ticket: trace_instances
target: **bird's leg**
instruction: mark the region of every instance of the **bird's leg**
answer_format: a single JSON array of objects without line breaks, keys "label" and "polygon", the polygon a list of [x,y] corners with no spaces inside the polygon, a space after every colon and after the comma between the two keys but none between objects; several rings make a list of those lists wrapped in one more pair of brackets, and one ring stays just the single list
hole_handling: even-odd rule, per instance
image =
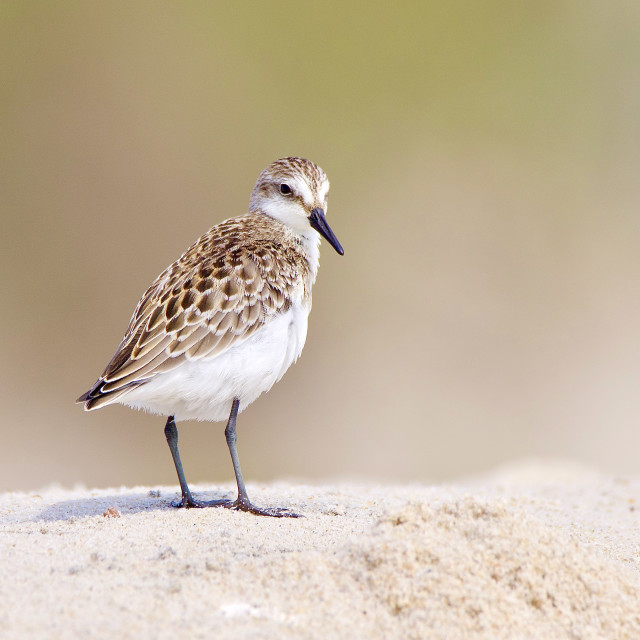
[{"label": "bird's leg", "polygon": [[235,502],[227,499],[207,501],[196,500],[190,492],[184,472],[178,449],[178,432],[173,415],[168,417],[165,429],[165,434],[173,459],[179,480],[182,494],[182,499],[171,504],[176,507],[190,508],[221,507],[244,511],[259,515],[278,517],[300,517],[299,515],[282,508],[260,509],[256,507],[250,502],[243,479],[237,451],[236,421],[239,408],[239,401],[236,397],[233,402],[231,411],[225,431],[225,435],[232,459],[238,490],[238,496]]},{"label": "bird's leg", "polygon": [[[173,459],[179,480],[181,489],[182,497],[180,501],[173,502],[171,506],[186,508],[210,506],[214,506],[214,503],[207,503],[198,501],[194,499],[189,489],[184,472],[178,448],[178,433],[174,418],[174,416],[169,416],[164,430],[165,434]],[[217,506],[221,506],[226,501],[215,501]]]},{"label": "bird's leg", "polygon": [[225,435],[231,456],[238,489],[238,494],[237,499],[233,502],[220,505],[231,509],[244,511],[259,515],[278,517],[300,517],[299,515],[288,511],[282,508],[262,509],[256,508],[250,501],[246,489],[241,471],[237,449],[236,421],[239,408],[239,398],[234,398],[230,414],[225,431]]},{"label": "bird's leg", "polygon": [[181,460],[178,447],[178,433],[174,418],[174,416],[169,416],[166,423],[164,431],[167,442],[170,449],[181,487],[182,497],[181,501],[172,503],[173,506],[186,508],[195,506],[195,502],[188,487]]},{"label": "bird's leg", "polygon": [[225,430],[225,436],[227,444],[229,448],[237,484],[238,492],[238,496],[236,501],[237,505],[249,505],[251,504],[247,493],[242,474],[237,451],[237,441],[236,424],[239,407],[239,399],[234,398],[229,418]]}]

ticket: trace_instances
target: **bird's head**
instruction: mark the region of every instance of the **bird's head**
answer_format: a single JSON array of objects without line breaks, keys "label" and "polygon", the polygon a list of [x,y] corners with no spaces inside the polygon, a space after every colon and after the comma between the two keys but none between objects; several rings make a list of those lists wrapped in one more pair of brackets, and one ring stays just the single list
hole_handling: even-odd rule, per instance
[{"label": "bird's head", "polygon": [[252,193],[250,203],[250,211],[259,211],[285,224],[299,235],[308,238],[318,233],[326,239],[340,255],[344,254],[343,248],[328,224],[325,217],[330,184],[326,175],[320,167],[305,158],[287,157],[275,161],[261,172]]}]

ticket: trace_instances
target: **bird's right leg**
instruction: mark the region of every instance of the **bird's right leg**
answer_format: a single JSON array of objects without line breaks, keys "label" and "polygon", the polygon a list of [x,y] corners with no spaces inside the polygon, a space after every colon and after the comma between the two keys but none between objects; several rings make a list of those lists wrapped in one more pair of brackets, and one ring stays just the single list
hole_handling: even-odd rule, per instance
[{"label": "bird's right leg", "polygon": [[174,418],[174,416],[169,416],[166,423],[164,431],[173,459],[181,487],[182,497],[181,501],[172,503],[172,506],[185,508],[198,507],[202,506],[199,502],[194,499],[189,489],[184,472],[178,448],[178,433]]}]

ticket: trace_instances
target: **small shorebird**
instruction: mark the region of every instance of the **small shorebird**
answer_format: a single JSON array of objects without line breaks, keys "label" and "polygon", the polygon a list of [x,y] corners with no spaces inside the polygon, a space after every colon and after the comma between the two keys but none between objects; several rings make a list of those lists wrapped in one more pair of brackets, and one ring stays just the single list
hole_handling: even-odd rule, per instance
[{"label": "small shorebird", "polygon": [[[182,498],[175,506],[184,507],[220,506],[273,517],[297,516],[283,508],[260,509],[250,503],[241,472],[236,445],[236,415],[274,384],[298,358],[305,343],[312,288],[318,270],[320,236],[324,237],[341,256],[345,252],[325,219],[329,182],[323,170],[311,161],[290,156],[274,162],[261,173],[252,192],[248,214],[220,222],[196,241],[183,255],[158,276],[139,301],[117,351],[94,386],[77,400],[88,411],[114,402],[166,416],[165,434],[180,482]],[[187,419],[222,421],[228,417],[225,432],[238,487],[237,500],[199,501],[189,491],[179,454],[176,420]]]}]

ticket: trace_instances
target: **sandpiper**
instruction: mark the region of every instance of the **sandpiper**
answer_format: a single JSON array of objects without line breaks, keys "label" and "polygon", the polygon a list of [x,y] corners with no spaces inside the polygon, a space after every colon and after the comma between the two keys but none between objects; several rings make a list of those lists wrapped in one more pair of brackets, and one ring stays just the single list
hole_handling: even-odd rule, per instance
[{"label": "sandpiper", "polygon": [[[258,508],[250,502],[241,473],[236,444],[236,421],[238,413],[279,380],[300,355],[305,342],[311,302],[311,290],[318,271],[320,236],[324,237],[341,256],[345,252],[325,219],[329,182],[322,168],[304,158],[288,157],[273,162],[259,176],[252,193],[247,214],[225,220],[208,231],[160,275],[144,293],[131,318],[126,333],[109,364],[92,388],[77,400],[89,411],[115,402],[168,417],[164,430],[180,482],[182,497],[175,507],[225,507],[261,515],[296,517],[294,513],[282,508]],[[238,487],[237,500],[197,501],[190,492],[179,455],[176,420],[224,421],[228,417],[225,432]]]}]

